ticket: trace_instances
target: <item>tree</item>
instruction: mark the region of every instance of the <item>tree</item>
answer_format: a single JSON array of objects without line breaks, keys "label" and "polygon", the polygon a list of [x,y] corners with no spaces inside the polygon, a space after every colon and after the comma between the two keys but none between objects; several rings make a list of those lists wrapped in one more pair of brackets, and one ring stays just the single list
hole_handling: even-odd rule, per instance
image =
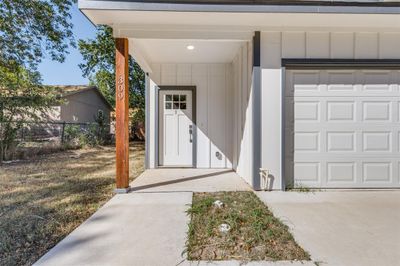
[{"label": "tree", "polygon": [[5,155],[5,151],[14,142],[16,133],[25,120],[36,120],[41,118],[38,114],[49,108],[54,101],[50,88],[42,86],[40,74],[37,70],[37,66],[46,55],[57,61],[63,62],[67,53],[68,45],[76,46],[73,37],[70,10],[76,0],[37,0],[33,1],[21,0],[0,0],[0,6],[0,164]]},{"label": "tree", "polygon": [[75,46],[72,29],[70,10],[72,5],[77,0],[37,0],[33,1],[21,0],[0,0],[0,65],[8,68],[18,66],[23,66],[34,70],[46,54],[54,60],[61,62],[65,61],[66,50],[69,45]]},{"label": "tree", "polygon": [[40,81],[40,76],[37,72],[28,70],[23,67],[16,68],[11,72],[7,68],[0,66],[0,84],[7,84],[7,87],[0,87],[0,164],[7,156],[12,157],[18,130],[21,129],[26,121],[39,121],[46,118],[42,115],[54,104],[60,101],[51,87],[39,85]]},{"label": "tree", "polygon": [[[95,39],[91,40],[79,40],[78,46],[85,62],[86,63],[79,64],[84,76],[89,78],[90,82],[94,85],[96,85],[105,96],[108,101],[114,106],[115,104],[115,41],[112,34],[112,28],[105,26],[99,26],[97,32]],[[145,94],[145,74],[141,69],[139,65],[134,61],[132,57],[129,57],[129,106],[135,110],[132,123],[133,122],[134,126],[144,122]]]}]

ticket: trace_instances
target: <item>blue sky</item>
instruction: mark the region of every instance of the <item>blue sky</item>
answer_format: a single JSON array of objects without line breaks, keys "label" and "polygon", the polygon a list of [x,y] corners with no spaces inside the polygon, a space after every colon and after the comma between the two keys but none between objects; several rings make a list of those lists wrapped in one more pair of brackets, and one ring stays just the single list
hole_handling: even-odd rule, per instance
[{"label": "blue sky", "polygon": [[[88,80],[82,76],[82,72],[78,66],[78,64],[82,62],[82,57],[78,49],[70,47],[69,50],[70,54],[67,57],[65,63],[54,62],[49,58],[45,58],[39,66],[39,70],[42,75],[43,84],[48,85],[81,85],[88,84]],[[75,4],[72,11],[72,21],[74,25],[73,31],[76,42],[80,39],[94,38],[95,36],[96,29],[92,23],[80,12],[76,4]]]}]

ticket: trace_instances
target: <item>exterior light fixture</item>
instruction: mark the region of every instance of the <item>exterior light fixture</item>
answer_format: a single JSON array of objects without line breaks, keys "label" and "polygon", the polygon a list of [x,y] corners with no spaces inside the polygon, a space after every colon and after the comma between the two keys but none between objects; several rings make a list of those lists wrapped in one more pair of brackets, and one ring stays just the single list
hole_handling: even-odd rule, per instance
[{"label": "exterior light fixture", "polygon": [[188,45],[186,48],[189,50],[194,50],[195,47],[192,45]]}]

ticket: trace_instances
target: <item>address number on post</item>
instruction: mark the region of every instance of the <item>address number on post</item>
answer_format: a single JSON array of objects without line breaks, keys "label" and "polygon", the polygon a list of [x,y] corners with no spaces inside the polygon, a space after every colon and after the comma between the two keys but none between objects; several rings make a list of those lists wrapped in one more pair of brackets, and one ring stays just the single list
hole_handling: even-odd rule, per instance
[{"label": "address number on post", "polygon": [[117,86],[117,96],[119,100],[122,100],[124,97],[125,88],[124,87],[124,79],[122,75],[120,75],[118,79]]}]

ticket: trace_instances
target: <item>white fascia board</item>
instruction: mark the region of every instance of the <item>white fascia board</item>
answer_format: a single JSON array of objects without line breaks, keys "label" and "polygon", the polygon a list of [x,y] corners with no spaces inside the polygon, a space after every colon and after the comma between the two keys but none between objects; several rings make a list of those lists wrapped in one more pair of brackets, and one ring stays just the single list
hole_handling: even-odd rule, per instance
[{"label": "white fascia board", "polygon": [[214,29],[197,29],[194,27],[187,27],[187,29],[160,29],[159,25],[138,28],[138,27],[126,25],[113,25],[115,37],[122,37],[140,39],[175,39],[198,40],[210,40],[243,41],[250,41],[252,38],[254,33],[252,30],[234,31],[236,30],[225,31],[221,30],[221,31],[215,29],[218,27],[214,27]]},{"label": "white fascia board", "polygon": [[166,3],[125,2],[113,1],[80,0],[79,0],[78,3],[79,9],[119,10],[152,11],[170,11],[193,12],[230,12],[261,13],[337,13],[342,14],[346,13],[351,14],[400,14],[400,7],[396,6],[381,6],[345,5],[341,6],[331,5],[260,5],[249,5],[201,4],[188,4]]}]

